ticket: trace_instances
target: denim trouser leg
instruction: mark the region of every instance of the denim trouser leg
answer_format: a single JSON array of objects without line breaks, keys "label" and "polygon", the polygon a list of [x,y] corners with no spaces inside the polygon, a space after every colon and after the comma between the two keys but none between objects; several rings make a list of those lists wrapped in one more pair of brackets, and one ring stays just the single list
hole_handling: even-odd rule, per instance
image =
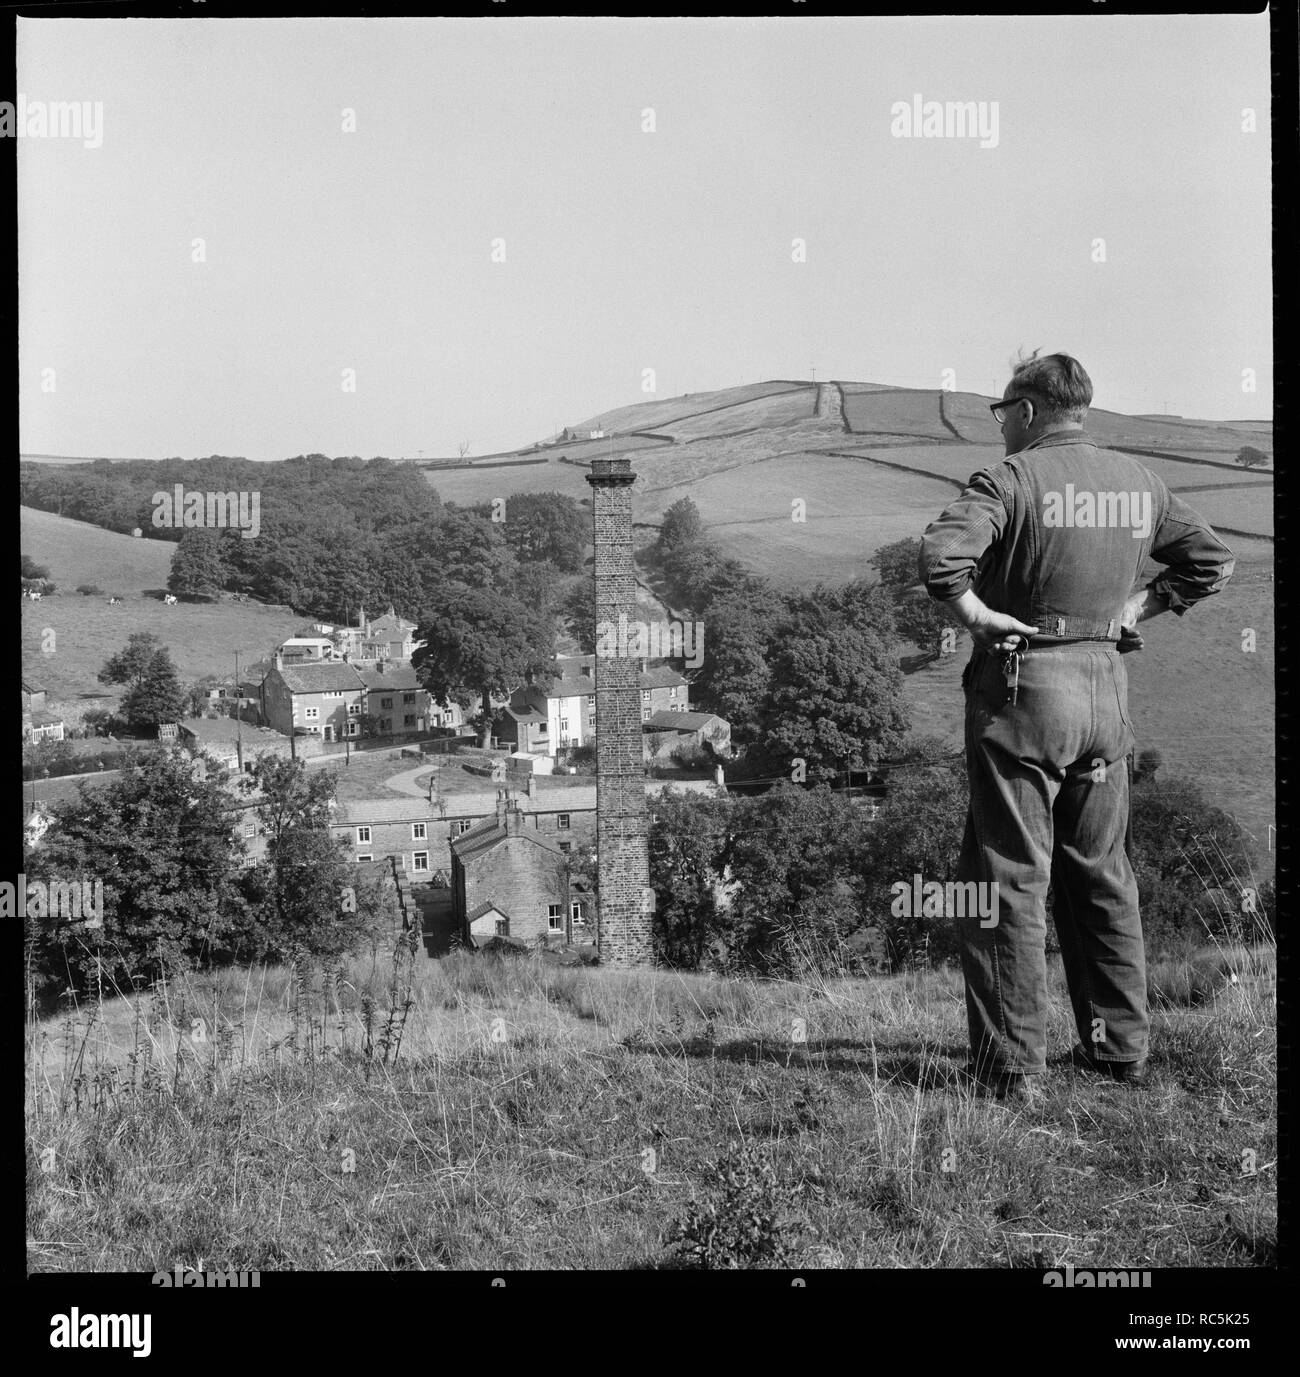
[{"label": "denim trouser leg", "polygon": [[[999,656],[977,655],[971,663],[967,693],[966,740],[971,799],[957,879],[998,885],[998,923],[984,929],[978,917],[958,919],[973,1064],[983,1073],[1045,1071],[1047,1006],[1045,901],[1050,878],[1054,885],[1057,925],[1080,1036],[1099,1059],[1134,1060],[1146,1051],[1145,973],[1135,883],[1124,846],[1128,809],[1126,755],[1133,745],[1126,712],[1126,674],[1116,651],[1082,649],[1029,651],[1021,663],[1018,703],[1007,703]],[[1103,1019],[1105,1042],[1092,1041],[1093,1019]]]},{"label": "denim trouser leg", "polygon": [[1080,1043],[1099,1061],[1136,1061],[1147,1055],[1148,1028],[1144,947],[1138,912],[1136,885],[1127,854],[1124,823],[1129,811],[1129,777],[1122,761],[1098,782],[1096,769],[1071,769],[1058,795],[1055,814],[1057,844],[1053,855],[1052,880],[1055,922]]}]

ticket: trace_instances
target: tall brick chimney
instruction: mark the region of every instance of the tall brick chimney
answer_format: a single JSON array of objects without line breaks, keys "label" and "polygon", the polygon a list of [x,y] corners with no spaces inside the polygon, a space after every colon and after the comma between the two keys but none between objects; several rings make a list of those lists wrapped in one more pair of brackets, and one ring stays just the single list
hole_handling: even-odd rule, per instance
[{"label": "tall brick chimney", "polygon": [[[624,655],[595,656],[597,800],[597,948],[600,962],[623,967],[652,964],[651,913],[638,662]],[[593,460],[587,480],[593,487],[594,541],[594,588],[598,639],[605,628],[618,628],[620,612],[631,622],[636,617],[636,588],[632,558],[632,487],[636,478],[626,457]]]}]

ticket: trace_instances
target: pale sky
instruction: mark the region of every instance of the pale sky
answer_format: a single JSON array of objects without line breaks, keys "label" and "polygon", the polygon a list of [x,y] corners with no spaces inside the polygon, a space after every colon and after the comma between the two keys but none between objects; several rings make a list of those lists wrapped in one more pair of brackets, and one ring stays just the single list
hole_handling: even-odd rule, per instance
[{"label": "pale sky", "polygon": [[[271,460],[307,452],[408,457],[518,447],[614,406],[774,378],[835,378],[937,388],[949,368],[961,390],[1000,393],[1018,347],[1073,352],[1091,373],[1097,407],[1227,419],[1269,419],[1272,407],[1268,15],[1134,17],[1102,13],[1083,17],[709,20],[18,20],[17,91],[29,101],[102,101],[102,141],[18,137],[22,452],[111,457],[228,454]],[[996,102],[997,139],[896,137],[893,105],[921,100]],[[655,369],[656,393],[642,392],[643,369]],[[1254,369],[1257,391],[1242,393],[1243,369]]]}]

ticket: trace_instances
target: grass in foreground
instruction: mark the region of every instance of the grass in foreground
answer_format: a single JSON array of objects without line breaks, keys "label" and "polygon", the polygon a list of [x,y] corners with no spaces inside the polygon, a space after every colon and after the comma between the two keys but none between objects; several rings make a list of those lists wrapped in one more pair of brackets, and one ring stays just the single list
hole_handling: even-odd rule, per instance
[{"label": "grass in foreground", "polygon": [[[968,1095],[954,1080],[966,1052],[960,978],[948,971],[885,979],[763,983],[652,971],[630,973],[461,954],[434,963],[419,957],[397,1059],[375,1041],[405,1004],[383,959],[355,961],[335,979],[304,985],[283,968],[221,973],[166,992],[109,1001],[31,1033],[27,1119],[29,1265],[35,1270],[169,1269],[634,1268],[695,1265],[832,1267],[1272,1265],[1276,1254],[1273,954],[1258,948],[1218,951],[1152,968],[1154,1090],[1144,1095],[1057,1067],[1044,1109],[1027,1113]],[[1072,1038],[1058,975],[1052,1054],[1067,1054]],[[369,1007],[373,1056],[362,1051]]]}]

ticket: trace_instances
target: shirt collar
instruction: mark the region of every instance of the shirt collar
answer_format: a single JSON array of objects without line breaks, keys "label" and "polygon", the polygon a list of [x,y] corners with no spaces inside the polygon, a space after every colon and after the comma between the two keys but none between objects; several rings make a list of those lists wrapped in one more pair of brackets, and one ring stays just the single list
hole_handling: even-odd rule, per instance
[{"label": "shirt collar", "polygon": [[1038,448],[1080,443],[1094,445],[1096,441],[1085,430],[1058,431],[1050,432],[1025,446],[1021,453]]}]

